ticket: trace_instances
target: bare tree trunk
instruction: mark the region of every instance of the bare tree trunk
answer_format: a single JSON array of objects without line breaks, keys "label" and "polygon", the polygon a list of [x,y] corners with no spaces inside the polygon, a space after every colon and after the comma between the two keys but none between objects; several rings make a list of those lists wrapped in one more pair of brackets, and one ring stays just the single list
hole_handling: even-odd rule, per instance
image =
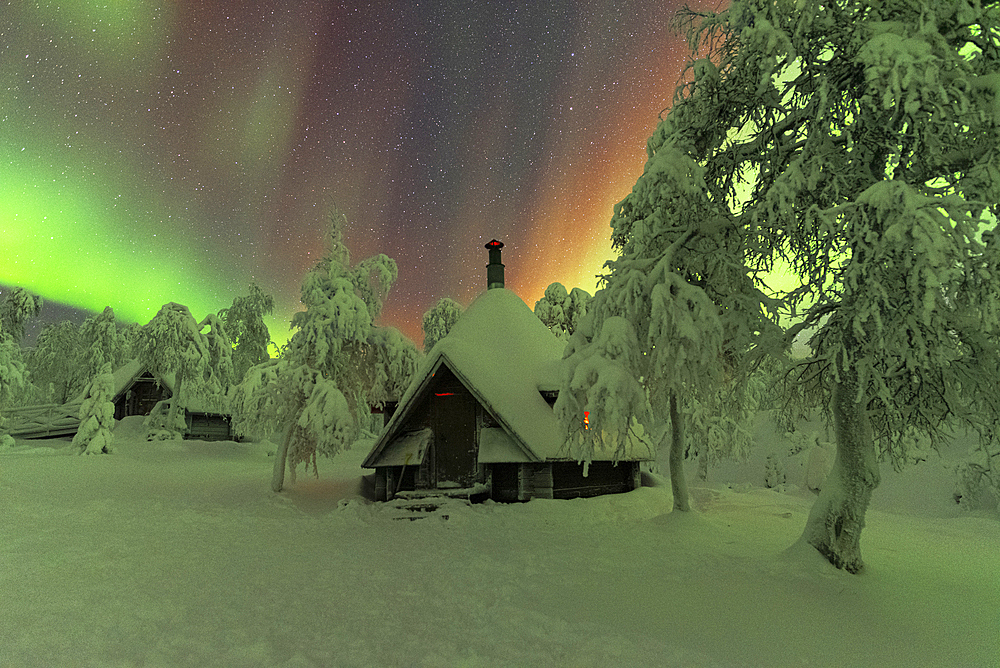
[{"label": "bare tree trunk", "polygon": [[857,574],[863,567],[860,548],[861,532],[865,524],[865,515],[872,493],[880,481],[876,450],[863,395],[859,400],[859,381],[856,369],[841,371],[841,380],[834,388],[832,403],[837,449],[835,463],[810,513],[802,538],[818,550],[835,566]]},{"label": "bare tree trunk", "polygon": [[671,425],[671,441],[668,461],[670,470],[670,476],[673,495],[673,510],[690,511],[688,492],[683,464],[685,448],[685,440],[684,427],[678,406],[678,396],[674,393],[670,395],[669,405]]},{"label": "bare tree trunk", "polygon": [[274,492],[281,492],[283,488],[289,442],[295,426],[294,420],[287,428],[283,437],[281,445],[275,455],[275,459],[273,467],[271,487]]}]

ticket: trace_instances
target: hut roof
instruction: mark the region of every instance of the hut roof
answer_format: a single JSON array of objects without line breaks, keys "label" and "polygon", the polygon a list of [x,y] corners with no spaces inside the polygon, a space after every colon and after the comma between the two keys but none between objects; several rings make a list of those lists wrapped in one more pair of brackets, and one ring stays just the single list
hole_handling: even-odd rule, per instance
[{"label": "hut roof", "polygon": [[[134,359],[113,371],[114,389],[114,402],[126,391],[148,370],[138,359]],[[184,406],[189,412],[196,413],[224,414],[228,413],[226,397],[214,398],[191,397],[189,394]],[[150,373],[157,382],[173,394],[175,382],[175,375],[171,373],[161,376]]]},{"label": "hut roof", "polygon": [[365,467],[373,467],[381,452],[400,430],[439,368],[445,364],[497,420],[521,451],[521,461],[538,461],[567,458],[561,451],[564,437],[553,410],[539,392],[546,390],[557,390],[560,383],[560,362],[564,346],[515,293],[498,287],[486,291],[473,302],[446,336],[433,347],[417,373],[416,379],[401,399],[399,408],[364,463]]}]

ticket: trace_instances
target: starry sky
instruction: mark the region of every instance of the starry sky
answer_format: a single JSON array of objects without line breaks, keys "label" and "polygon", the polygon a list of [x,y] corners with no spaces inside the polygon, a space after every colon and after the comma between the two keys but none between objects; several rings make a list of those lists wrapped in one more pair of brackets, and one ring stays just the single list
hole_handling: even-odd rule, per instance
[{"label": "starry sky", "polygon": [[[466,304],[485,288],[486,241],[503,240],[507,285],[532,306],[552,281],[594,291],[594,276],[611,255],[609,226],[613,205],[629,193],[645,162],[645,143],[681,77],[688,46],[668,25],[683,0],[505,2],[343,2],[312,0],[80,0],[0,0],[0,286],[19,285],[72,309],[100,311],[109,304],[122,320],[146,323],[166,301],[186,304],[197,319],[227,306],[254,281],[277,300],[271,337],[284,342],[304,274],[323,253],[323,232],[335,207],[348,216],[347,242],[354,262],[381,252],[397,260],[400,275],[381,318],[421,343],[421,314],[443,296]],[[719,10],[724,0],[702,0],[690,6]]]}]

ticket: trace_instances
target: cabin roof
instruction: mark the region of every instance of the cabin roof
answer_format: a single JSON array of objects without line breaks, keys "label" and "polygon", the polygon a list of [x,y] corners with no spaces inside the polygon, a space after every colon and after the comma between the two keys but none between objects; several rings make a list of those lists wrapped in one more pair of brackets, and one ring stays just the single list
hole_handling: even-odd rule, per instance
[{"label": "cabin roof", "polygon": [[[142,375],[148,372],[147,368],[141,364],[138,359],[134,359],[113,371],[114,389],[113,401],[117,401],[127,390],[131,388]],[[208,399],[189,397],[185,403],[185,408],[189,413],[226,414],[228,409],[224,409],[217,405],[220,401]],[[175,382],[174,373],[159,376],[150,372],[155,381],[167,389],[172,396]],[[224,397],[220,402],[225,405],[227,401]]]},{"label": "cabin roof", "polygon": [[497,420],[521,452],[520,461],[540,461],[566,458],[562,448],[564,436],[553,410],[541,395],[540,390],[556,390],[560,383],[560,362],[564,346],[515,293],[496,287],[481,294],[462,315],[447,335],[433,347],[418,371],[415,380],[400,400],[399,408],[364,463],[368,468],[376,466],[381,452],[402,428],[426,391],[434,375],[442,365],[447,366],[475,397]]}]

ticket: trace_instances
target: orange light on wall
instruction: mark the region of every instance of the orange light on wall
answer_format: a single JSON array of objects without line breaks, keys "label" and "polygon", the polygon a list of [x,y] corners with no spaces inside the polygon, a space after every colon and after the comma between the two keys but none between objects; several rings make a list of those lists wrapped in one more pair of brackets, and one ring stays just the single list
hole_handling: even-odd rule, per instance
[{"label": "orange light on wall", "polygon": [[585,429],[589,429],[589,411],[584,411],[584,427]]}]

